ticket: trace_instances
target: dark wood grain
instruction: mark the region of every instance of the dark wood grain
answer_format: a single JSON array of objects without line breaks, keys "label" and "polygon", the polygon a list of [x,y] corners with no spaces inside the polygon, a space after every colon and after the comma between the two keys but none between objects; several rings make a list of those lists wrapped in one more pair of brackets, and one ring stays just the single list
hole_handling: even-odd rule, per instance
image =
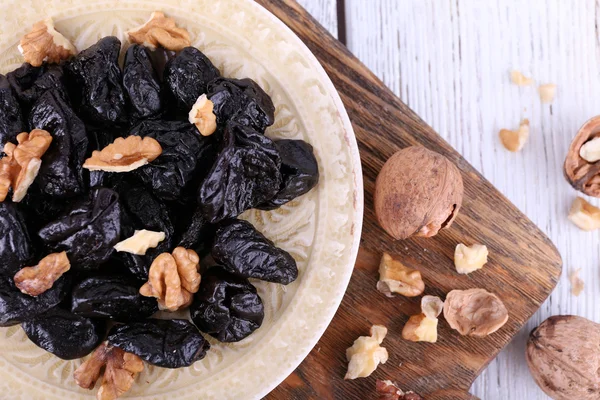
[{"label": "dark wood grain", "polygon": [[[539,307],[556,285],[562,266],[560,255],[546,236],[398,98],[339,42],[335,39],[293,0],[256,0],[290,27],[317,56],[339,92],[352,122],[360,149],[364,176],[365,206],[364,224],[359,255],[349,287],[338,312],[322,338],[298,369],[266,398],[271,399],[327,399],[360,400],[374,398],[375,379],[390,379],[398,382],[402,388],[416,391],[428,399],[471,399],[468,390],[474,379],[511,339]],[[451,228],[430,239],[418,238],[405,241],[394,241],[377,225],[373,209],[373,193],[376,176],[386,159],[396,151],[410,145],[421,145],[445,155],[461,169],[465,186],[465,200],[459,216]],[[400,333],[409,316],[418,312],[420,298],[387,298],[375,290],[379,259],[383,250],[396,255],[406,264],[421,271],[426,283],[426,293],[443,297],[449,290],[481,287],[495,293],[505,302],[510,314],[509,321],[501,330],[483,339],[460,336],[441,318],[436,344],[407,342],[401,339]],[[384,324],[390,331],[383,343],[391,358],[368,378],[343,381],[347,365],[345,351],[359,335],[367,335],[372,324]],[[486,244],[490,252],[489,263],[481,270],[467,276],[456,274],[452,261],[455,245],[460,242],[471,244],[475,242]]]}]

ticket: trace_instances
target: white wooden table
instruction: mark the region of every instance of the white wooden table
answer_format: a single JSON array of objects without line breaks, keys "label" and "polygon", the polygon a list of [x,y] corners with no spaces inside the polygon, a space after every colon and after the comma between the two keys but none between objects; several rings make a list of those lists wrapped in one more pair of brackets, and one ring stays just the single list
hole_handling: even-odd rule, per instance
[{"label": "white wooden table", "polygon": [[[340,33],[348,47],[398,95],[548,235],[560,250],[564,263],[564,271],[558,286],[539,311],[506,349],[494,360],[473,385],[471,392],[484,400],[548,399],[533,381],[526,365],[524,353],[528,333],[548,316],[558,314],[575,314],[600,322],[600,261],[599,232],[581,232],[567,220],[568,209],[576,194],[563,177],[562,166],[570,141],[580,126],[589,118],[600,113],[600,38],[597,26],[600,22],[600,0],[584,0],[298,0],[334,35]],[[499,142],[498,132],[501,128],[516,129],[522,117],[530,119],[531,133],[529,141],[520,153],[508,153]],[[536,86],[520,88],[510,83],[509,71],[514,68],[535,79],[537,83],[554,83],[558,86],[556,100],[550,105],[541,105]],[[568,272],[579,267],[586,286],[580,297],[571,296]]]}]

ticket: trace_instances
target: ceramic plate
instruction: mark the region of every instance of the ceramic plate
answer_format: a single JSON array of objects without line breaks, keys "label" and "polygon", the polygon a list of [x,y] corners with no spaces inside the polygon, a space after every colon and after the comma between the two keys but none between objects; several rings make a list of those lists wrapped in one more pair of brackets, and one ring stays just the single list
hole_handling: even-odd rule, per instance
[{"label": "ceramic plate", "polygon": [[[0,72],[7,73],[23,63],[17,49],[18,40],[37,21],[52,15],[58,30],[73,42],[78,49],[85,49],[103,36],[116,35],[127,47],[124,32],[145,22],[153,10],[162,10],[190,32],[193,45],[202,50],[226,77],[249,77],[257,81],[272,97],[276,108],[276,123],[266,131],[271,138],[304,139],[313,145],[320,169],[321,179],[317,189],[273,212],[250,211],[242,215],[297,260],[300,272],[298,281],[286,286],[255,281],[266,308],[265,321],[260,329],[241,343],[226,345],[210,339],[212,347],[206,358],[187,368],[175,370],[147,366],[125,397],[144,399],[258,399],[270,391],[297,367],[316,343],[330,322],[345,292],[357,254],[362,222],[363,195],[361,167],[356,141],[347,114],[333,85],[316,59],[300,40],[278,19],[251,0],[174,0],[148,1],[0,0],[4,12],[0,16]],[[72,378],[73,371],[81,364],[81,360],[63,361],[30,343],[19,326],[0,329],[0,397],[8,399],[56,399],[95,398],[95,391],[80,390]]]}]

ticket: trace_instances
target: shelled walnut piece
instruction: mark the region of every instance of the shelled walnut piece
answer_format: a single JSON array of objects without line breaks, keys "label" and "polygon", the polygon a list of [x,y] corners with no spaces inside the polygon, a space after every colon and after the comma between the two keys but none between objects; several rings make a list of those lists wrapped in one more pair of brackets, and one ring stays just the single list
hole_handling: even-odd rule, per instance
[{"label": "shelled walnut piece", "polygon": [[378,400],[423,400],[423,398],[417,394],[411,391],[407,392],[402,391],[395,383],[389,380],[376,380],[376,393],[378,396]]},{"label": "shelled walnut piece", "polygon": [[568,219],[578,227],[585,231],[592,231],[600,228],[600,208],[596,207],[592,205],[581,197],[577,197],[573,202],[568,215]]},{"label": "shelled walnut piece", "polygon": [[518,130],[514,131],[505,129],[501,129],[499,133],[499,137],[504,147],[508,150],[512,152],[517,152],[521,150],[527,142],[530,132],[529,119],[524,119],[520,124]]},{"label": "shelled walnut piece", "polygon": [[457,272],[461,274],[468,274],[482,268],[487,263],[488,251],[487,246],[480,244],[474,244],[469,247],[461,243],[456,246],[454,257],[454,262]]},{"label": "shelled walnut piece", "polygon": [[362,336],[355,340],[352,346],[346,350],[346,356],[349,363],[347,372],[344,379],[348,380],[370,376],[376,369],[379,364],[385,364],[388,359],[388,351],[380,345],[387,334],[387,330],[384,326],[378,325],[373,325],[370,330],[370,336]]},{"label": "shelled walnut piece", "polygon": [[588,195],[596,197],[600,197],[600,162],[600,151],[598,151],[598,138],[600,138],[600,116],[596,116],[587,121],[579,130],[570,145],[564,164],[564,174],[570,184],[576,189]]},{"label": "shelled walnut piece", "polygon": [[202,94],[197,100],[190,111],[188,117],[190,123],[195,125],[202,136],[210,136],[215,132],[217,127],[216,116],[213,111],[214,105],[212,101],[207,98],[206,94]]},{"label": "shelled walnut piece", "polygon": [[77,53],[76,49],[71,42],[55,29],[53,20],[50,18],[35,23],[32,28],[20,41],[18,48],[25,61],[35,67],[39,67],[45,62],[52,64],[56,64],[63,60],[65,60]]},{"label": "shelled walnut piece", "polygon": [[57,280],[66,272],[70,270],[70,262],[65,251],[62,252],[50,254],[39,261],[38,265],[29,267],[25,267],[18,271],[14,277],[15,285],[19,288],[22,293],[32,296],[38,296],[51,288],[56,280]]},{"label": "shelled walnut piece", "polygon": [[514,70],[512,70],[510,74],[511,79],[512,83],[513,83],[519,86],[528,86],[533,84],[534,80],[523,75],[520,71]]},{"label": "shelled walnut piece", "polygon": [[494,294],[490,293],[483,289],[469,289],[467,290],[453,290],[449,292],[446,298],[443,309],[444,316],[450,327],[458,331],[461,335],[465,335],[479,337],[484,337],[500,329],[508,321],[508,312],[502,301]]},{"label": "shelled walnut piece", "polygon": [[575,296],[579,296],[584,289],[585,285],[584,281],[579,277],[579,272],[580,274],[581,269],[576,269],[578,270],[574,270],[569,273],[569,278],[571,285],[571,293]]},{"label": "shelled walnut piece", "polygon": [[542,103],[552,103],[555,97],[556,93],[556,85],[554,84],[543,84],[538,87],[538,92]]},{"label": "shelled walnut piece", "polygon": [[130,136],[126,138],[118,138],[112,143],[99,151],[93,151],[92,156],[84,162],[83,168],[93,171],[122,172],[130,172],[151,162],[157,158],[162,152],[162,148],[158,141],[150,137]]},{"label": "shelled walnut piece", "polygon": [[160,46],[168,50],[179,51],[191,45],[190,37],[188,31],[177,26],[174,19],[166,17],[161,11],[154,11],[148,21],[139,27],[126,32],[131,43],[135,43],[143,45],[151,49],[155,49]]},{"label": "shelled walnut piece", "polygon": [[103,380],[97,395],[97,400],[115,400],[129,390],[133,385],[136,375],[144,369],[143,361],[137,356],[133,354],[125,352],[119,348],[110,346],[105,341],[92,353],[91,357],[78,367],[73,376],[77,384],[84,389],[93,389],[104,368]]},{"label": "shelled walnut piece", "polygon": [[25,196],[29,188],[37,176],[42,163],[41,158],[49,147],[52,141],[52,136],[45,130],[34,129],[31,133],[21,132],[17,137],[17,145],[9,142],[5,144],[3,151],[7,155],[0,160],[0,203],[5,200],[11,187],[13,190],[13,194],[12,198],[13,202],[20,202]]},{"label": "shelled walnut piece", "polygon": [[165,239],[165,232],[156,232],[147,230],[143,230],[136,230],[132,236],[116,244],[113,248],[118,252],[125,252],[137,255],[145,255],[148,249],[157,247],[159,243]]},{"label": "shelled walnut piece", "polygon": [[195,251],[180,247],[176,247],[172,254],[166,253],[160,254],[153,262],[150,267],[148,282],[143,285],[139,291],[141,295],[148,297],[154,297],[158,299],[159,308],[163,310],[175,311],[190,305],[193,299],[193,294],[198,291],[201,279],[199,272],[199,257]]},{"label": "shelled walnut piece", "polygon": [[417,342],[426,342],[435,343],[437,340],[437,335],[438,317],[445,305],[439,297],[427,295],[423,297],[421,301],[421,314],[411,316],[402,330],[402,337],[406,340]]},{"label": "shelled walnut piece", "polygon": [[393,258],[389,254],[384,253],[380,261],[379,272],[380,276],[377,285],[377,289],[389,297],[393,297],[393,293],[397,293],[407,297],[412,297],[417,296],[423,293],[425,286],[419,271],[411,269],[405,266],[399,261]]}]

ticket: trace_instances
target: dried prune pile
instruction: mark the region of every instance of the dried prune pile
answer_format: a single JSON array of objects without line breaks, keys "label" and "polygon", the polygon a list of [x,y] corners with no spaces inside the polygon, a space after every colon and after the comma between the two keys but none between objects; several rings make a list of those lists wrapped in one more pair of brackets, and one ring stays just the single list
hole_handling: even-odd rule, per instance
[{"label": "dried prune pile", "polygon": [[[0,156],[0,205],[0,327],[21,324],[31,342],[65,360],[86,356],[106,340],[107,349],[117,348],[163,368],[184,368],[205,357],[211,346],[202,334],[208,334],[222,342],[238,342],[260,328],[264,318],[264,305],[250,278],[287,285],[299,277],[295,259],[238,216],[248,209],[273,210],[310,191],[319,181],[319,169],[311,145],[301,140],[273,140],[264,133],[275,122],[275,107],[269,95],[253,80],[222,77],[218,68],[200,50],[184,45],[173,51],[138,43],[127,47],[122,68],[118,62],[122,47],[117,37],[107,37],[58,63],[26,64],[0,78],[0,147],[9,143]],[[26,142],[20,133],[36,129],[46,131],[53,139],[35,159],[37,141]],[[21,202],[12,202],[16,182],[29,179]],[[190,309],[190,320],[164,317],[177,307]],[[161,309],[160,319],[152,318]]]}]

